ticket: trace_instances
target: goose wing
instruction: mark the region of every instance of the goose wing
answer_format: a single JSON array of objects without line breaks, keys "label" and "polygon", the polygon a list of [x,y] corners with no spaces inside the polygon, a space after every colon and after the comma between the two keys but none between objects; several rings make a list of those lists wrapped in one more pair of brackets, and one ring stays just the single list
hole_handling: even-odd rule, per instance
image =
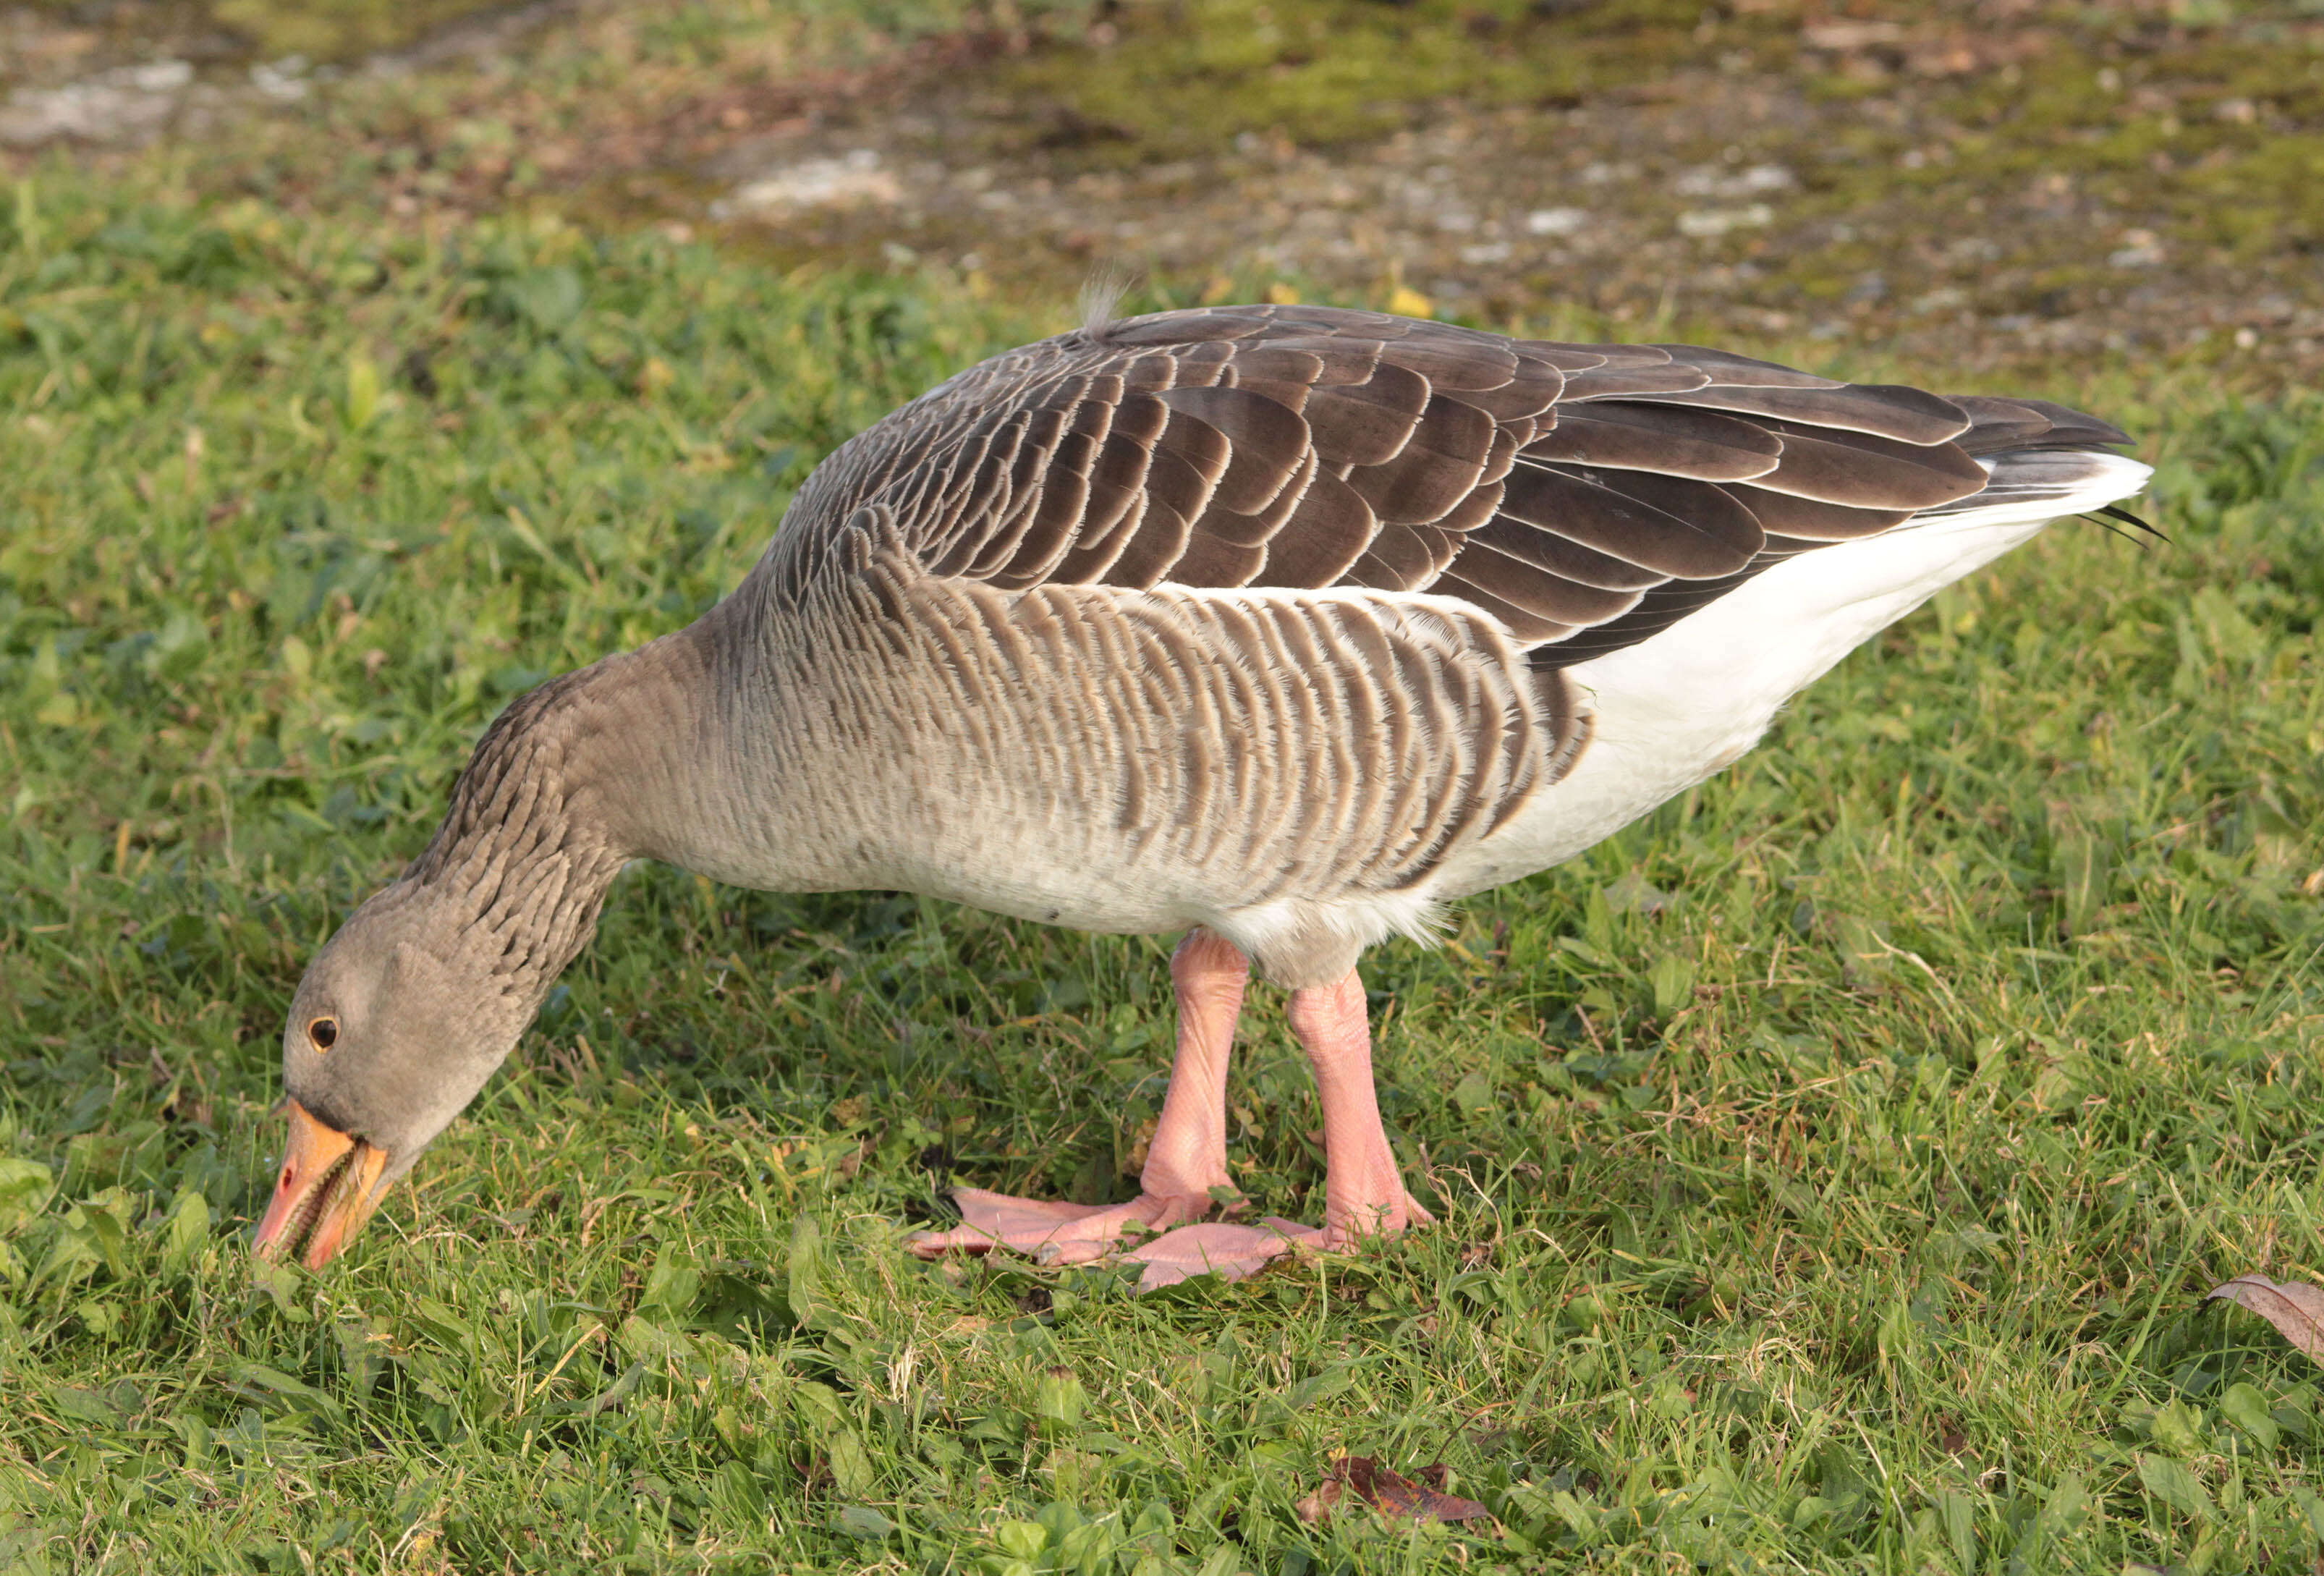
[{"label": "goose wing", "polygon": [[[894,705],[927,711],[963,738],[955,761],[1036,761],[1010,774],[1079,805],[1116,805],[1121,840],[1204,874],[1220,913],[1356,884],[1388,891],[1416,884],[1458,844],[1488,833],[1579,756],[1591,725],[1565,668],[1646,638],[1788,555],[1881,531],[1986,488],[1978,451],[2119,440],[2102,422],[2026,401],[1956,402],[1910,389],[1849,384],[1705,348],[1561,345],[1346,309],[1248,307],[1160,313],[1063,335],[974,366],[844,445],[810,477],[757,575],[761,589],[798,608],[853,606],[835,651],[870,629],[922,684]],[[988,808],[1017,789],[998,782],[969,798]],[[1328,946],[1296,975],[1345,964]],[[1203,838],[1256,840],[1227,858]]]},{"label": "goose wing", "polygon": [[1558,668],[1644,639],[1784,556],[1872,533],[1980,492],[1988,477],[1972,454],[1997,448],[2127,441],[2105,423],[2036,401],[1949,400],[1905,387],[1849,384],[1727,353],[1684,346],[1585,346],[1532,340],[1350,309],[1256,306],[1167,311],[1067,334],[984,362],[867,430],[817,472],[797,513],[809,530],[838,527],[859,507],[885,506],[926,571],[1018,591],[1046,584],[1296,589],[1342,586],[1456,596],[1503,623],[1540,668]]}]

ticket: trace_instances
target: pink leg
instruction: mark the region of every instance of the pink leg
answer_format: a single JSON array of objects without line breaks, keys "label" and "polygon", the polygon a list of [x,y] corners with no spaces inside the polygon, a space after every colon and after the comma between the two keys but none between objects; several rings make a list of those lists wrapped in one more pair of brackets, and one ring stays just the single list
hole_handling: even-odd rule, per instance
[{"label": "pink leg", "polygon": [[1141,1178],[1142,1196],[1124,1204],[1090,1206],[1016,1198],[979,1189],[956,1189],[964,1224],[949,1231],[919,1233],[910,1242],[915,1253],[932,1258],[954,1247],[979,1250],[999,1246],[1027,1252],[1050,1263],[1083,1262],[1103,1256],[1124,1235],[1141,1227],[1158,1230],[1195,1219],[1212,1207],[1211,1187],[1231,1185],[1226,1167],[1224,1090],[1229,1056],[1249,972],[1248,961],[1231,944],[1199,928],[1189,932],[1173,956],[1172,971],[1178,1010],[1178,1041],[1172,1075]]},{"label": "pink leg", "polygon": [[1307,1053],[1316,1078],[1323,1111],[1327,1168],[1324,1247],[1345,1249],[1367,1235],[1397,1235],[1408,1226],[1434,1220],[1406,1192],[1383,1129],[1377,1102],[1364,993],[1359,974],[1352,970],[1335,983],[1294,992],[1288,1009],[1289,1022]]},{"label": "pink leg", "polygon": [[1141,1175],[1141,1188],[1147,1195],[1208,1200],[1211,1187],[1231,1185],[1225,1150],[1225,1087],[1231,1045],[1249,976],[1249,961],[1229,942],[1199,928],[1190,931],[1174,954],[1172,969],[1178,1016],[1177,1048],[1163,1108]]},{"label": "pink leg", "polygon": [[1433,1219],[1406,1192],[1380,1121],[1372,1072],[1365,995],[1356,971],[1330,985],[1294,991],[1286,1016],[1312,1061],[1323,1109],[1327,1166],[1325,1221],[1321,1230],[1271,1217],[1255,1228],[1222,1222],[1186,1226],[1157,1238],[1126,1256],[1146,1264],[1141,1290],[1212,1271],[1231,1281],[1250,1274],[1289,1248],[1303,1243],[1337,1251],[1352,1248],[1367,1236],[1389,1236]]}]

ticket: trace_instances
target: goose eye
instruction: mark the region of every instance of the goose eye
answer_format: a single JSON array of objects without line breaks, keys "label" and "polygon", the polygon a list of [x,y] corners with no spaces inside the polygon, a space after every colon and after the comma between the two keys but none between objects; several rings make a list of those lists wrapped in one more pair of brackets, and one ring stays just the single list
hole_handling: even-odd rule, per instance
[{"label": "goose eye", "polygon": [[334,1046],[338,1037],[338,1024],[331,1017],[320,1017],[309,1022],[309,1039],[318,1051],[327,1051]]}]

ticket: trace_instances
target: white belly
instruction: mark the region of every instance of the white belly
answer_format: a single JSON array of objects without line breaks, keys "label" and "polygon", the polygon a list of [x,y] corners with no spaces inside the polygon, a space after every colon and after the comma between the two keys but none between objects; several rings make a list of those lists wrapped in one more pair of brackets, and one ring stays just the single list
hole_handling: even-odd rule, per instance
[{"label": "white belly", "polygon": [[1914,610],[1934,593],[2029,539],[2052,519],[2134,493],[2146,468],[2123,459],[2121,472],[2089,502],[2049,500],[2030,521],[2022,503],[1914,522],[1876,537],[1811,550],[1776,566],[1653,638],[1568,670],[1596,709],[1593,737],[1570,775],[1538,797],[1503,829],[1442,868],[1428,888],[1432,898],[1452,899],[1562,862],[1732,762],[1755,745],[1783,705],[1862,642]]}]

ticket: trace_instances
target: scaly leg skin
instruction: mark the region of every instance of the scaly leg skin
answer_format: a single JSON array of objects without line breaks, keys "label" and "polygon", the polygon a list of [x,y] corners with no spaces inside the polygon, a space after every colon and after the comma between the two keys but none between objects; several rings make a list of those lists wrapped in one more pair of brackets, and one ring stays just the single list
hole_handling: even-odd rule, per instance
[{"label": "scaly leg skin", "polygon": [[910,1242],[914,1252],[930,1258],[954,1248],[979,1250],[1008,1247],[1053,1265],[1084,1262],[1103,1257],[1130,1231],[1171,1228],[1198,1218],[1213,1207],[1212,1187],[1231,1184],[1226,1169],[1224,1092],[1228,1061],[1249,973],[1249,963],[1232,945],[1199,928],[1190,931],[1173,956],[1172,972],[1178,1012],[1177,1047],[1172,1076],[1141,1176],[1141,1197],[1125,1203],[1096,1206],[1025,1199],[968,1187],[954,1191],[964,1223],[948,1231],[918,1233]]},{"label": "scaly leg skin", "polygon": [[1302,1244],[1333,1251],[1348,1249],[1370,1236],[1391,1236],[1434,1218],[1406,1191],[1378,1111],[1363,987],[1356,970],[1332,984],[1293,991],[1286,1015],[1314,1068],[1323,1113],[1327,1170],[1325,1219],[1320,1230],[1270,1216],[1256,1227],[1217,1222],[1187,1226],[1156,1238],[1125,1256],[1145,1265],[1140,1291],[1211,1272],[1231,1281],[1249,1276],[1282,1253]]}]

